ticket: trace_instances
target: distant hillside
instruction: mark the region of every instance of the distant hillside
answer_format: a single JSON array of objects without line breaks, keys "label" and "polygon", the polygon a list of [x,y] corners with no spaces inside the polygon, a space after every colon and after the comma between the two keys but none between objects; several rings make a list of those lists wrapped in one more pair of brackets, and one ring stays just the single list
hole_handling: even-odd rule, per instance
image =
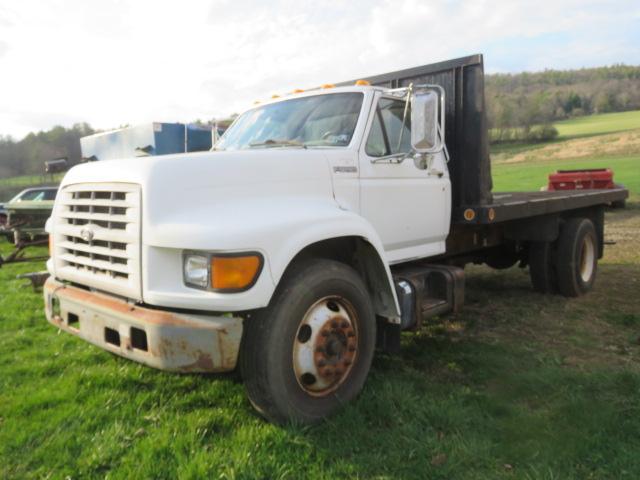
[{"label": "distant hillside", "polygon": [[493,74],[486,77],[486,93],[489,121],[492,132],[493,140],[501,141],[513,140],[512,136],[528,132],[533,125],[542,125],[567,118],[598,113],[616,112],[640,109],[640,66],[615,65],[615,66],[562,71],[554,70],[532,73],[527,72],[516,74]]}]

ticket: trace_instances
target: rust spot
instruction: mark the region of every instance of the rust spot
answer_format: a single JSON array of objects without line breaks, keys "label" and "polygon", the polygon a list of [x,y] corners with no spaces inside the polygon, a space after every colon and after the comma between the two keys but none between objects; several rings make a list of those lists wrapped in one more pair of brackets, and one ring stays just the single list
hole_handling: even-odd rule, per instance
[{"label": "rust spot", "polygon": [[210,354],[199,352],[198,357],[194,363],[180,367],[179,370],[184,372],[197,371],[205,371],[210,372],[215,370],[214,364]]},{"label": "rust spot", "polygon": [[[83,313],[85,317],[94,309],[96,318],[103,314],[106,318],[120,315],[125,322],[153,324],[179,328],[160,329],[149,344],[148,357],[132,359],[166,370],[186,372],[210,372],[231,370],[235,367],[240,339],[240,332],[231,327],[218,329],[215,323],[210,327],[206,327],[187,318],[183,318],[178,314],[139,307],[132,308],[130,303],[101,294],[94,293],[72,287],[65,287],[52,280],[44,287],[48,294],[54,293],[61,300],[83,305]],[[123,336],[121,346],[116,353],[129,358],[132,349],[131,338]],[[85,339],[113,352],[113,346],[104,344],[98,334],[94,334],[92,338]],[[71,330],[58,315],[50,320],[65,332]],[[210,339],[205,344],[198,335],[198,329]],[[71,333],[80,334],[76,331]]]},{"label": "rust spot", "polygon": [[355,342],[355,333],[349,322],[344,317],[334,317],[327,320],[321,328],[320,334],[315,341],[313,359],[319,375],[335,384],[341,383],[344,379],[345,373],[349,370],[355,356],[356,349]]},{"label": "rust spot", "polygon": [[210,355],[208,354],[201,353],[196,362],[195,361],[195,365],[199,368],[203,370],[213,370],[214,368],[214,364],[212,359]]},{"label": "rust spot", "polygon": [[[94,307],[97,307],[128,315],[141,321],[156,324],[167,325],[188,326],[190,323],[177,317],[176,315],[170,312],[133,307],[128,303],[124,301],[111,298],[99,293],[90,292],[74,288],[58,289],[55,293],[60,298],[65,298],[88,304]],[[44,289],[52,293],[56,288],[50,283],[46,283]]]}]

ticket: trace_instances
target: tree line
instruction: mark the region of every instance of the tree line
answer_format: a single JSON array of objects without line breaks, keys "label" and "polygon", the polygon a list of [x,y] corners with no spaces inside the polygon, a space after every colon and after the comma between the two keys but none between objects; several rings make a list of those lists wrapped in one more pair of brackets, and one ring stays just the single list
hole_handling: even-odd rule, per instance
[{"label": "tree line", "polygon": [[485,82],[488,117],[492,142],[525,141],[547,140],[558,133],[551,124],[556,121],[578,116],[640,109],[640,66],[615,65],[614,66],[561,71],[553,70],[531,73],[527,72],[516,74],[498,74],[488,75]]},{"label": "tree line", "polygon": [[[544,141],[552,138],[558,133],[551,123],[567,118],[598,113],[614,112],[640,109],[640,66],[613,65],[614,66],[573,70],[548,70],[534,73],[502,74],[487,75],[485,82],[488,118],[492,142],[527,141]],[[96,132],[88,123],[78,123],[69,128],[56,126],[49,130],[29,134],[20,140],[0,135],[0,178],[29,174],[38,174],[44,172],[44,161],[66,156],[72,165],[81,161],[79,138]]]},{"label": "tree line", "polygon": [[69,128],[61,126],[56,126],[47,131],[33,132],[18,141],[9,136],[0,136],[0,178],[6,178],[20,175],[44,173],[44,161],[66,157],[71,164],[78,163],[81,158],[79,138],[96,132],[88,123],[78,123]]}]

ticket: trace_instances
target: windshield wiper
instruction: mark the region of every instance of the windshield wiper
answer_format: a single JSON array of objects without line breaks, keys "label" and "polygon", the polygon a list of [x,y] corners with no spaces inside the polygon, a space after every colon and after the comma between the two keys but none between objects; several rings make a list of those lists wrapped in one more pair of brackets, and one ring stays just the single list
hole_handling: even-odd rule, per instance
[{"label": "windshield wiper", "polygon": [[262,147],[283,146],[294,146],[298,147],[307,148],[303,143],[293,140],[282,140],[268,139],[262,142],[253,142],[248,145],[252,148],[255,147]]}]

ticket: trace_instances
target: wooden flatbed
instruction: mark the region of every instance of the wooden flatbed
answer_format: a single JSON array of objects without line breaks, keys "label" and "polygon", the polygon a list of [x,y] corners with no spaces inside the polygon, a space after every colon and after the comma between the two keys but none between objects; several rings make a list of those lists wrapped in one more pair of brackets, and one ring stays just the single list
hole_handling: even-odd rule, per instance
[{"label": "wooden flatbed", "polygon": [[622,187],[612,189],[578,190],[523,192],[493,192],[493,201],[487,204],[466,206],[456,208],[453,213],[453,222],[459,224],[493,224],[507,221],[563,212],[601,205],[609,205],[613,202],[623,200],[628,197],[628,191]]}]

